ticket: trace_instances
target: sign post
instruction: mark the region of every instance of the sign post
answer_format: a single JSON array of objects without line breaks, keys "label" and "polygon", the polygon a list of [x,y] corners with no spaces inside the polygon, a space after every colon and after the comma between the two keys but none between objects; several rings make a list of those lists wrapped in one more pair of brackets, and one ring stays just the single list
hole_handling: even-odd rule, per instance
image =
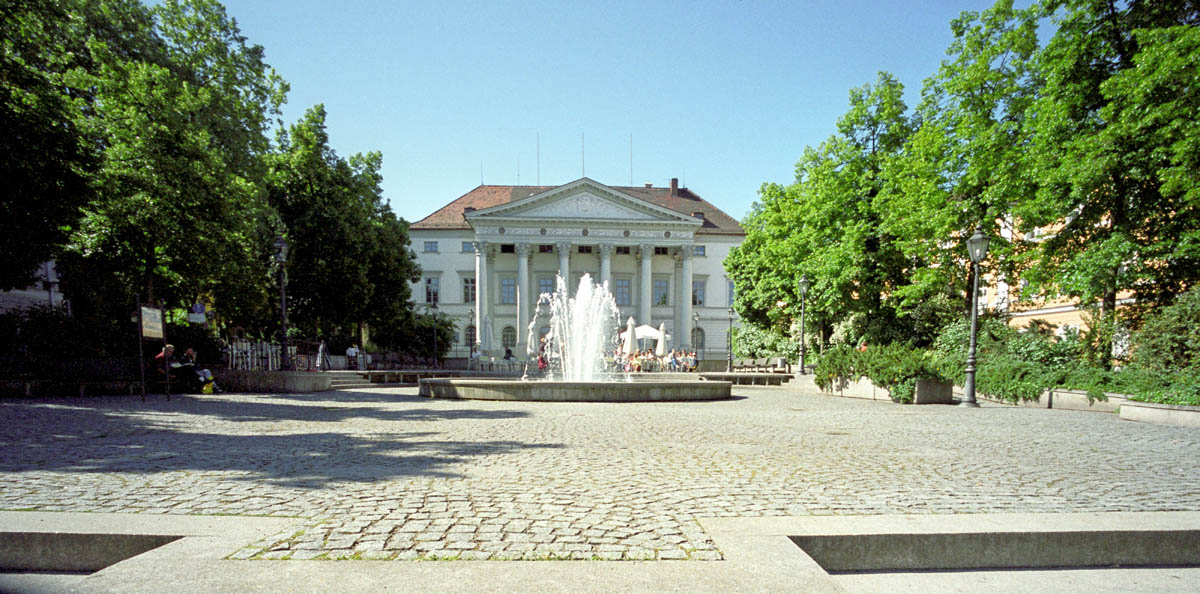
[{"label": "sign post", "polygon": [[161,340],[163,345],[166,389],[167,398],[170,399],[170,370],[165,354],[166,340],[162,309],[155,307],[143,305],[139,303],[138,308],[139,340],[139,356],[142,378],[142,396],[144,401],[146,392],[145,369],[145,361],[142,341],[148,340]]}]

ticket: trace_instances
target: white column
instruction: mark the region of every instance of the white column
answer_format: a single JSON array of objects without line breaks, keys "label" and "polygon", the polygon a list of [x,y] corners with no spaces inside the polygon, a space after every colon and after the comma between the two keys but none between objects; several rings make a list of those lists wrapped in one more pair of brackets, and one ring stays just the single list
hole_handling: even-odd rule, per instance
[{"label": "white column", "polygon": [[600,277],[599,282],[608,285],[608,290],[613,291],[611,271],[611,257],[614,245],[610,244],[602,244],[599,246],[600,254]]},{"label": "white column", "polygon": [[652,324],[651,310],[652,276],[652,262],[654,246],[650,244],[641,244],[639,247],[641,260],[640,287],[638,309],[638,324]]},{"label": "white column", "polygon": [[517,330],[518,346],[516,353],[524,353],[527,346],[527,334],[529,322],[529,317],[536,299],[530,288],[529,261],[531,244],[525,243],[519,243],[515,245],[518,267],[518,274],[517,317],[518,321]]},{"label": "white column", "polygon": [[691,342],[693,324],[692,317],[692,299],[693,293],[692,284],[693,280],[692,259],[692,246],[683,246],[680,251],[684,297],[681,309],[683,321],[682,328],[685,332],[682,343],[694,348]]},{"label": "white column", "polygon": [[683,303],[685,296],[681,263],[682,257],[678,250],[673,256],[673,272],[672,285],[674,293],[673,300],[673,315],[672,348],[679,348],[687,342],[687,338],[681,334],[681,331],[686,325],[683,320]]},{"label": "white column", "polygon": [[560,242],[555,245],[558,252],[559,262],[558,274],[562,277],[566,285],[568,296],[572,294],[574,289],[571,285],[570,268],[570,253],[572,244],[568,242]]},{"label": "white column", "polygon": [[488,267],[487,257],[488,243],[483,241],[476,241],[474,245],[476,258],[476,278],[475,282],[476,290],[476,318],[474,323],[476,331],[476,344],[481,346],[484,335],[484,324],[489,314],[490,306],[487,289]]}]

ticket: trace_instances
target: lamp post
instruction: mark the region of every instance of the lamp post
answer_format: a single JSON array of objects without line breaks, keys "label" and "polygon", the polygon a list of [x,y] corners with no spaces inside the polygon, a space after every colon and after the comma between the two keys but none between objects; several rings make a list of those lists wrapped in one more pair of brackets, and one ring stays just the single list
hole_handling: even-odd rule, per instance
[{"label": "lamp post", "polygon": [[964,396],[960,406],[971,407],[979,407],[975,395],[975,383],[978,306],[979,264],[986,255],[989,239],[982,231],[981,225],[977,225],[973,235],[967,242],[968,254],[972,263],[973,281],[971,304],[971,327],[964,385]]},{"label": "lamp post", "polygon": [[[467,365],[468,371],[470,368],[472,359],[474,354],[475,344],[475,337],[473,336],[468,340],[469,346],[469,353]],[[473,308],[468,311],[466,326],[464,328],[464,340],[466,340],[465,332],[465,328],[472,327],[474,319],[474,311]]]},{"label": "lamp post", "polygon": [[806,294],[812,284],[803,273],[801,277],[797,282],[798,291],[802,299],[801,324],[800,351],[799,368],[800,366],[799,374],[804,375],[805,371],[806,342],[805,335]]},{"label": "lamp post", "polygon": [[273,245],[275,249],[275,260],[278,266],[278,280],[280,288],[281,318],[281,369],[287,370],[291,367],[288,349],[289,345],[288,334],[286,287],[287,280],[285,267],[287,260],[287,253],[288,245],[282,236],[278,236]]},{"label": "lamp post", "polygon": [[433,344],[434,348],[433,352],[434,362],[434,368],[438,368],[439,364],[438,349],[437,315],[438,311],[437,303],[436,301],[428,305],[433,319]]},{"label": "lamp post", "polygon": [[726,373],[732,373],[732,323],[735,312],[734,308],[731,306],[728,310],[727,348],[727,366]]}]

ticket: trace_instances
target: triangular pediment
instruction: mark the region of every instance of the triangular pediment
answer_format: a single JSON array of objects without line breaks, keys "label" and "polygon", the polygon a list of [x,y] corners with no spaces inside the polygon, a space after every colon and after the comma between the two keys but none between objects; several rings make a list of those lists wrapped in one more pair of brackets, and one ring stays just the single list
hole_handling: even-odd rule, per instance
[{"label": "triangular pediment", "polygon": [[700,224],[700,220],[636,198],[587,178],[582,178],[573,182],[502,205],[470,213],[465,217],[472,224],[495,221],[512,223],[575,220],[641,223]]}]

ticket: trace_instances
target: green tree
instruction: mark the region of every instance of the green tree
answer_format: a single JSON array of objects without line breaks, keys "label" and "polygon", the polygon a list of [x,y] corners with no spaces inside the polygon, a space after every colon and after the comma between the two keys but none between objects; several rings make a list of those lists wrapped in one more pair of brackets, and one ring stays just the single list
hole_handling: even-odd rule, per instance
[{"label": "green tree", "polygon": [[[98,295],[96,299],[123,303],[133,293],[179,306],[203,296],[220,311],[235,315],[240,302],[261,301],[266,262],[260,240],[267,217],[261,156],[269,146],[265,133],[287,87],[265,64],[261,47],[247,45],[220,5],[206,0],[167,1],[149,10],[135,3],[114,1],[98,3],[80,2],[81,24],[72,43],[86,50],[69,76],[76,87],[88,90],[79,97],[79,126],[93,138],[101,157],[92,184],[96,191],[69,243],[75,272],[80,277],[108,273],[119,280],[116,294]],[[76,299],[87,300],[78,281]],[[246,299],[247,292],[260,294]]]},{"label": "green tree", "polygon": [[1035,8],[1014,10],[1011,0],[1001,0],[983,13],[965,12],[951,23],[954,38],[938,71],[925,82],[917,117],[919,126],[902,151],[897,151],[884,167],[885,186],[875,208],[883,215],[882,228],[892,235],[911,270],[910,283],[897,287],[898,308],[906,314],[950,290],[963,297],[962,312],[969,313],[971,279],[965,245],[977,224],[992,238],[988,257],[992,272],[1010,278],[1015,272],[1011,244],[998,232],[997,225],[1012,230],[1011,206],[1033,192],[1031,180],[1022,170],[1028,140],[1023,128],[1028,108],[1040,85],[1030,62],[1037,48],[1037,21],[1041,13]]},{"label": "green tree", "polygon": [[1046,83],[1032,110],[1031,174],[1040,185],[1034,198],[1020,205],[1021,217],[1033,225],[1054,225],[1058,232],[1028,256],[1030,291],[1042,295],[1072,297],[1085,304],[1099,304],[1098,322],[1112,325],[1119,294],[1127,290],[1135,299],[1130,310],[1134,322],[1148,310],[1170,302],[1175,295],[1200,280],[1200,213],[1197,209],[1196,170],[1200,131],[1195,122],[1198,90],[1196,26],[1200,19],[1195,3],[1134,1],[1120,4],[1099,0],[1047,2],[1047,11],[1054,16],[1058,30],[1037,58]]},{"label": "green tree", "polygon": [[0,290],[28,287],[38,264],[57,256],[70,228],[80,216],[80,208],[91,196],[87,181],[95,162],[75,123],[71,98],[66,91],[64,43],[69,12],[60,3],[49,0],[15,0],[0,5],[0,131],[0,179],[4,179],[5,189],[0,201],[0,276]]},{"label": "green tree", "polygon": [[808,310],[816,326],[827,326],[856,312],[865,312],[872,325],[867,331],[877,340],[893,333],[895,312],[887,298],[909,273],[891,236],[881,228],[881,214],[874,205],[883,183],[881,175],[884,162],[903,146],[912,128],[902,98],[903,86],[889,74],[881,73],[876,83],[851,90],[849,110],[838,122],[838,132],[816,148],[808,147],[796,166],[796,182],[787,187],[768,183],[760,190],[760,199],[743,223],[748,235],[742,245],[732,250],[725,264],[738,288],[737,308],[746,322],[765,328],[784,330],[799,316],[801,304],[795,284],[802,272],[814,280],[808,299]]}]

